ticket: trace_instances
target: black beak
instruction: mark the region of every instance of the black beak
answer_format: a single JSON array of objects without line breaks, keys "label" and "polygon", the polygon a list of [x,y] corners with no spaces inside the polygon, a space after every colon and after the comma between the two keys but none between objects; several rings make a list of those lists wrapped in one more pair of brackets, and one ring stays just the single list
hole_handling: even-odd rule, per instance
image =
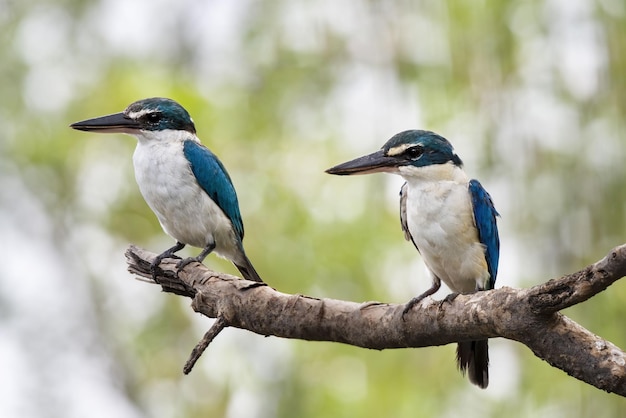
[{"label": "black beak", "polygon": [[73,123],[70,127],[77,130],[86,131],[90,131],[106,133],[134,133],[142,128],[141,124],[134,120],[129,118],[123,113],[118,113],[95,118]]},{"label": "black beak", "polygon": [[386,156],[382,149],[374,153],[361,157],[355,159],[333,167],[326,170],[326,173],[338,175],[366,174],[380,172],[390,172],[397,165],[397,160],[392,157]]}]

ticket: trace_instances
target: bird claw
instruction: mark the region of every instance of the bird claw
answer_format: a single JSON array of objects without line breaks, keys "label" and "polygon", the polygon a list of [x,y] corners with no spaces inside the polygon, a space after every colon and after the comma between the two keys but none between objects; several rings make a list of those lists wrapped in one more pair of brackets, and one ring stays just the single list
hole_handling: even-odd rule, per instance
[{"label": "bird claw", "polygon": [[197,262],[201,263],[201,261],[196,257],[191,257],[183,259],[182,259],[176,263],[177,274],[187,266],[193,262]]},{"label": "bird claw", "polygon": [[439,308],[441,308],[442,307],[444,303],[451,303],[461,294],[457,292],[456,292],[448,294],[444,299],[442,299],[439,303]]},{"label": "bird claw", "polygon": [[157,270],[162,260],[158,257],[151,263],[150,267],[150,271],[152,279],[154,282],[158,283],[157,276]]},{"label": "bird claw", "polygon": [[404,308],[402,312],[402,319],[405,320],[405,315],[417,304],[422,301],[425,297],[425,295],[421,295],[412,299],[408,302],[406,303]]},{"label": "bird claw", "polygon": [[153,281],[157,282],[158,284],[157,275],[157,271],[162,261],[166,258],[180,259],[182,258],[174,254],[164,254],[157,256],[153,261],[150,266],[150,270]]},{"label": "bird claw", "polygon": [[442,301],[442,303],[445,302],[451,303],[452,302],[461,294],[457,292],[455,292],[447,295]]}]

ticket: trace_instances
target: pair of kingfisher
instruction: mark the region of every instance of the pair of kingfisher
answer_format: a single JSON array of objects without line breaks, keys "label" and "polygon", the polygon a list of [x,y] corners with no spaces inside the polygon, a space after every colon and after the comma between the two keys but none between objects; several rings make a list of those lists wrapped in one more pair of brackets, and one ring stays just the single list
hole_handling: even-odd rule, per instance
[{"label": "pair of kingfisher", "polygon": [[[223,164],[197,137],[194,123],[187,111],[175,101],[164,98],[149,98],[132,103],[123,112],[74,123],[71,127],[78,130],[108,133],[123,133],[135,136],[138,142],[133,158],[136,179],[143,197],[157,217],[164,231],[176,240],[176,244],[156,257],[151,266],[154,276],[160,262],[188,245],[203,248],[198,256],[180,260],[176,266],[180,269],[192,262],[202,262],[211,251],[230,260],[247,280],[263,282],[246,255],[242,244],[244,230],[235,189]],[[430,131],[410,130],[395,135],[377,152],[336,166],[326,171],[331,174],[344,175],[386,172],[401,175],[406,181],[400,192],[400,218],[405,237],[415,245],[431,274],[433,282],[429,289],[406,304],[404,314],[424,298],[438,291],[442,281],[455,293],[470,293],[494,288],[498,268],[499,242],[496,220],[497,213],[489,195],[477,180],[470,180],[462,169],[462,162],[446,139]],[[467,372],[471,382],[483,388],[488,386],[488,340],[459,342],[457,350],[457,361],[462,373]]]}]

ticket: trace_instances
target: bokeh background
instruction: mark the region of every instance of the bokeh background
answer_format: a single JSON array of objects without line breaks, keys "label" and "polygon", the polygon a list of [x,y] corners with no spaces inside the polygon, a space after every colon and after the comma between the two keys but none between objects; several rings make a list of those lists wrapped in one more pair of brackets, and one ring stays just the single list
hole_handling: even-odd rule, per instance
[{"label": "bokeh background", "polygon": [[[622,417],[626,401],[581,383],[533,356],[525,346],[498,338],[491,341],[491,385],[481,392],[455,370],[454,346],[376,352],[337,344],[285,340],[228,328],[218,337],[189,376],[182,376],[182,364],[211,321],[192,312],[188,300],[160,292],[157,287],[137,281],[125,270],[124,250],[130,242],[157,252],[171,246],[135,186],[131,160],[135,139],[120,135],[98,136],[69,130],[70,122],[119,111],[137,99],[162,95],[179,101],[193,116],[201,139],[225,162],[237,189],[246,230],[246,250],[264,279],[279,291],[359,301],[404,302],[430,285],[416,250],[402,238],[398,218],[399,179],[385,174],[341,179],[324,174],[326,167],[378,149],[393,133],[412,128],[432,129],[452,141],[471,176],[479,178],[492,195],[501,216],[502,255],[497,286],[527,287],[579,269],[626,241],[626,3],[622,0],[441,1],[167,0],[0,0],[0,249],[0,417],[230,417]],[[565,312],[594,332],[626,348],[626,284],[619,282],[605,292]],[[213,269],[236,273],[230,264],[211,255],[205,263]]]}]

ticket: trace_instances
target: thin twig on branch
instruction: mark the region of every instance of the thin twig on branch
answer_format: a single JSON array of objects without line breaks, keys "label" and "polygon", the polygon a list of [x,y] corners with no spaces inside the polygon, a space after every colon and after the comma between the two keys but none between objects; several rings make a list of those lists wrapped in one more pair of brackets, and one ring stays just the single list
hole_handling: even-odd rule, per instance
[{"label": "thin twig on branch", "polygon": [[[158,280],[164,291],[192,298],[192,309],[208,317],[221,319],[221,327],[230,326],[248,330],[261,335],[308,340],[337,342],[378,350],[393,348],[436,346],[462,341],[501,337],[521,342],[530,348],[536,356],[576,378],[603,390],[626,396],[626,353],[612,343],[593,334],[558,311],[589,299],[626,275],[626,244],[614,249],[604,258],[580,271],[527,289],[502,288],[459,296],[449,302],[442,303],[429,298],[402,317],[403,305],[374,302],[359,303],[281,293],[262,283],[251,282],[229,275],[212,271],[198,263],[191,263],[176,276],[175,260],[163,260],[158,273]],[[130,272],[147,279],[151,278],[150,263],[156,255],[131,245],[126,252]]]},{"label": "thin twig on branch", "polygon": [[225,320],[222,316],[218,316],[216,320],[209,330],[205,334],[200,342],[195,346],[190,355],[190,357],[185,364],[183,370],[184,374],[189,374],[197,361],[206,349],[213,340],[227,325]]}]

